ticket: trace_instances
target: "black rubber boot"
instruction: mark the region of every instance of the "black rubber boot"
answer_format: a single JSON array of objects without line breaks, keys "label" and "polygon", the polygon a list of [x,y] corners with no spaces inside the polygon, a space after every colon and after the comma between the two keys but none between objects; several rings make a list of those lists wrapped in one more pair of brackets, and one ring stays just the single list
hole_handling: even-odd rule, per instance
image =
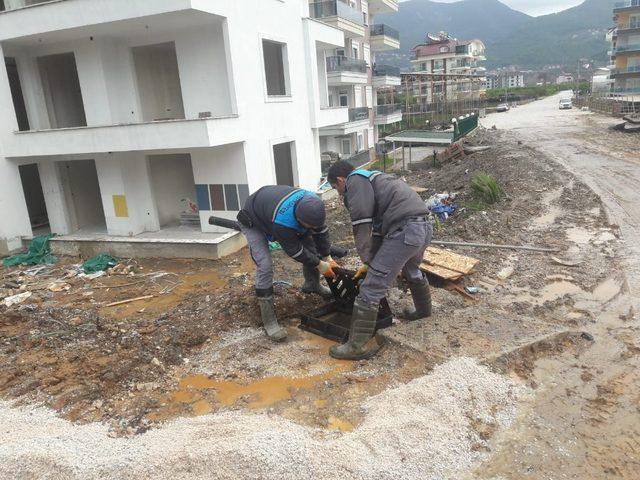
[{"label": "black rubber boot", "polygon": [[281,342],[287,337],[287,333],[286,329],[279,325],[275,313],[273,293],[273,287],[266,289],[256,289],[256,293],[261,313],[262,322],[268,337],[272,340],[277,342]]},{"label": "black rubber boot", "polygon": [[335,345],[330,348],[330,354],[333,358],[345,360],[359,360],[368,359],[375,355],[380,349],[382,345],[382,341],[374,336],[378,312],[378,306],[371,306],[357,299],[354,303],[348,342],[341,345]]},{"label": "black rubber boot", "polygon": [[303,293],[310,294],[317,294],[325,298],[331,298],[332,296],[331,290],[320,283],[320,273],[314,266],[303,264],[303,274],[305,281],[301,289]]},{"label": "black rubber boot", "polygon": [[425,281],[424,283],[414,283],[410,282],[408,283],[411,293],[415,309],[403,309],[403,318],[407,320],[413,321],[430,317],[432,313],[432,303],[429,284]]}]

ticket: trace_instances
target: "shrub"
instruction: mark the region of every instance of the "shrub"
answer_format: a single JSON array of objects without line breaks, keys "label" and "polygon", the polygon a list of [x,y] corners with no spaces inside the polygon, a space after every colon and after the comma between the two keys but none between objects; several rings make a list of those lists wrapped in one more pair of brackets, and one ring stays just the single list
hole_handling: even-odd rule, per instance
[{"label": "shrub", "polygon": [[504,194],[494,177],[485,173],[478,173],[471,179],[471,186],[476,199],[486,204],[493,204],[502,198]]}]

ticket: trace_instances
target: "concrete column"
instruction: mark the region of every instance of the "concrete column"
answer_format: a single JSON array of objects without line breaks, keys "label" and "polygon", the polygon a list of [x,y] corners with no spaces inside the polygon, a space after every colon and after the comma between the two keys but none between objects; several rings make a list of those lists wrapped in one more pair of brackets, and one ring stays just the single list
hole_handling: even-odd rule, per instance
[{"label": "concrete column", "polygon": [[159,221],[151,190],[148,166],[145,158],[142,154],[132,153],[130,154],[109,154],[96,156],[96,165],[107,229],[109,235],[118,236],[133,236],[146,231],[159,231]]},{"label": "concrete column", "polygon": [[72,231],[72,224],[59,170],[55,162],[51,161],[43,161],[38,164],[38,168],[45,200],[50,226],[52,232],[61,235],[70,234]]},{"label": "concrete column", "polygon": [[40,130],[50,128],[50,121],[47,112],[45,97],[37,62],[37,58],[25,54],[16,56],[16,61],[26,107],[30,128],[32,130]]},{"label": "concrete column", "polygon": [[105,72],[103,65],[103,58],[99,42],[93,41],[89,41],[79,46],[74,52],[75,56],[79,80],[81,88],[86,120],[88,126],[97,125],[108,125],[113,123]]}]

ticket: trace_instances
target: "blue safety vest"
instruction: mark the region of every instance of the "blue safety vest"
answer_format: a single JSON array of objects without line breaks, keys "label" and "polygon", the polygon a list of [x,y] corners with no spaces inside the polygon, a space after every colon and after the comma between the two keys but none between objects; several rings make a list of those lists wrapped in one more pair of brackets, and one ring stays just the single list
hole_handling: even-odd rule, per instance
[{"label": "blue safety vest", "polygon": [[306,195],[313,195],[313,193],[302,189],[299,189],[292,192],[281,200],[276,207],[272,219],[273,223],[282,226],[296,230],[300,234],[304,233],[308,230],[299,223],[295,216],[295,211],[297,203]]},{"label": "blue safety vest", "polygon": [[383,173],[379,171],[371,171],[362,169],[358,169],[353,171],[347,176],[350,177],[354,175],[359,175],[368,179],[372,182],[374,178]]}]

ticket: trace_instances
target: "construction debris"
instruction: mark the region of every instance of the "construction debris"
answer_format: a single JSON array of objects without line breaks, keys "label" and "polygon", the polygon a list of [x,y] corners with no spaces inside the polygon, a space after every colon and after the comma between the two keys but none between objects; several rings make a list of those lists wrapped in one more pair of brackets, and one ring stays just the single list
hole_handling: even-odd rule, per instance
[{"label": "construction debris", "polygon": [[478,265],[479,260],[474,258],[461,255],[445,250],[433,247],[429,247],[425,253],[424,260],[420,268],[426,273],[431,274],[444,280],[456,281],[464,276],[474,273],[474,268]]},{"label": "construction debris", "polygon": [[640,114],[631,114],[623,117],[624,122],[611,127],[614,130],[621,131],[627,133],[640,133]]},{"label": "construction debris", "polygon": [[509,245],[490,244],[461,242],[441,241],[434,241],[432,243],[444,246],[454,246],[470,248],[481,248],[500,249],[517,250],[547,253],[556,253],[560,251],[559,249],[527,246]]},{"label": "construction debris", "polygon": [[22,293],[11,296],[5,298],[3,302],[6,307],[10,307],[14,305],[22,303],[24,301],[32,296],[32,292],[28,291]]}]

